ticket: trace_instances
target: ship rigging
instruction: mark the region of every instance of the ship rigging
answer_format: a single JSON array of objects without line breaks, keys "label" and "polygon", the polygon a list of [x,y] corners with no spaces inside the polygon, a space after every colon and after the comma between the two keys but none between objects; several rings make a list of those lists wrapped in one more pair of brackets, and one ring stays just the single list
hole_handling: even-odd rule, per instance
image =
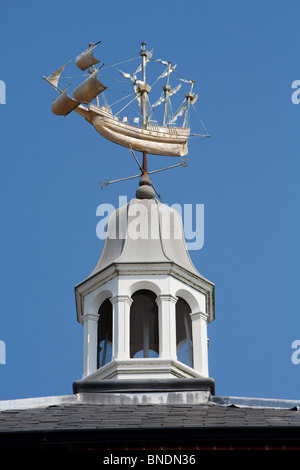
[{"label": "ship rigging", "polygon": [[[146,43],[142,43],[139,57],[132,59],[125,60],[117,64],[109,65],[97,59],[94,54],[95,49],[101,41],[95,44],[90,43],[88,48],[47,77],[42,77],[55,89],[58,94],[53,101],[51,108],[54,114],[61,116],[66,116],[74,111],[85,118],[103,137],[110,141],[130,149],[148,154],[166,156],[181,157],[188,154],[188,142],[191,137],[210,137],[195,107],[198,95],[194,93],[195,81],[184,78],[177,70],[177,66],[169,62],[159,59],[153,59],[153,51],[146,51]],[[114,78],[115,82],[133,86],[133,92],[125,92],[125,96],[110,104],[106,95],[106,91],[114,91],[109,85],[107,70],[117,71],[119,78]],[[77,77],[63,77],[63,70],[73,62],[83,72],[87,72],[85,79],[78,84],[73,91],[73,98],[69,94],[70,83],[65,88],[61,88],[60,83],[64,80]],[[149,66],[154,64],[164,68],[158,75],[150,86],[147,82],[145,73]],[[193,107],[201,124],[202,133],[192,133],[190,126],[190,111]],[[184,99],[173,113],[171,100],[184,86],[188,86],[189,90],[185,94]],[[163,93],[151,104],[150,98],[157,83],[161,83],[164,78]],[[133,73],[128,73],[119,67],[139,58],[140,63]],[[137,104],[137,114],[129,123],[129,117],[121,114],[132,108],[132,104]],[[155,115],[162,104],[162,121],[159,125]],[[126,99],[128,101],[116,112],[112,111],[116,104],[119,104]],[[171,74],[178,78],[179,82],[175,87],[171,85]],[[183,121],[181,125],[176,125],[180,117]]]}]

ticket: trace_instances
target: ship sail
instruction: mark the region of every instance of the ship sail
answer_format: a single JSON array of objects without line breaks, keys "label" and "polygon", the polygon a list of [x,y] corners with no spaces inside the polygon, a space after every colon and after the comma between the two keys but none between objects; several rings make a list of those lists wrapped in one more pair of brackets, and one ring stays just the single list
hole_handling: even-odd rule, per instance
[{"label": "ship sail", "polygon": [[[158,106],[165,101],[165,93],[163,93],[160,97],[155,103],[151,105],[152,107],[153,108]],[[175,94],[180,90],[181,86],[181,84],[179,84],[169,92],[169,97]]]},{"label": "ship sail", "polygon": [[144,65],[143,63],[139,65],[139,66],[132,75],[119,69],[119,71],[125,78],[129,78],[131,81],[133,85],[136,96],[136,99],[140,108],[142,108],[142,103],[141,94],[138,86],[139,84],[143,84],[144,82],[140,80],[138,80],[137,75],[139,72],[143,71],[143,69],[148,62],[152,59],[153,53],[153,48],[150,52],[146,50]]},{"label": "ship sail", "polygon": [[181,86],[181,84],[178,85],[169,92],[169,96],[171,96],[178,92],[180,90]]},{"label": "ship sail", "polygon": [[83,71],[84,71],[88,68],[100,62],[99,60],[94,57],[93,53],[93,49],[94,49],[96,45],[91,45],[88,49],[83,52],[75,59],[75,63],[77,67]]},{"label": "ship sail", "polygon": [[58,88],[58,84],[60,76],[64,69],[66,65],[67,64],[65,64],[52,74],[48,77],[48,82],[49,82],[56,88]]},{"label": "ship sail", "polygon": [[186,103],[181,107],[176,112],[171,118],[169,122],[174,122],[176,121],[178,117],[182,116],[185,110],[187,110],[187,109],[189,105],[190,104],[194,105],[196,102],[198,98],[198,95],[188,94],[186,99]]},{"label": "ship sail", "polygon": [[136,96],[137,101],[140,107],[141,105],[141,99],[138,85],[142,83],[142,81],[137,79],[137,78],[136,74],[142,70],[141,66],[139,66],[137,70],[131,75],[130,73],[126,72],[123,71],[119,69],[119,71],[125,78],[129,78],[133,84],[134,89]]},{"label": "ship sail", "polygon": [[179,109],[172,117],[168,123],[175,123],[178,117],[182,116],[185,111],[187,110],[188,105],[187,103]]},{"label": "ship sail", "polygon": [[166,77],[168,77],[171,72],[175,70],[174,69],[178,66],[176,65],[172,67],[171,66],[167,66],[169,67],[157,78],[160,79]]},{"label": "ship sail", "polygon": [[58,85],[60,77],[63,71],[68,64],[69,63],[66,63],[54,72],[48,77],[42,77],[55,88],[59,90]]},{"label": "ship sail", "polygon": [[53,102],[51,108],[54,114],[59,115],[66,116],[80,104],[78,101],[74,100],[70,97],[67,95],[69,86],[64,90],[60,93],[60,94]]},{"label": "ship sail", "polygon": [[78,101],[82,103],[89,103],[107,88],[98,80],[97,75],[98,71],[97,70],[94,72],[76,88],[73,93],[73,97]]},{"label": "ship sail", "polygon": [[190,101],[191,104],[195,104],[198,98],[198,94],[194,96],[193,96]]},{"label": "ship sail", "polygon": [[157,101],[151,105],[153,109],[154,108],[158,106],[162,103],[164,102],[165,98],[165,94],[163,93]]}]

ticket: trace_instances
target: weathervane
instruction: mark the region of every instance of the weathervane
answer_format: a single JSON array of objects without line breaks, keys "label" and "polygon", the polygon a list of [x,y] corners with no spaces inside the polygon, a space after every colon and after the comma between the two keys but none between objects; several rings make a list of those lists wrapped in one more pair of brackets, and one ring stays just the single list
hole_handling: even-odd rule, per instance
[{"label": "weathervane", "polygon": [[[134,157],[141,171],[139,174],[131,176],[110,181],[109,179],[101,183],[99,183],[101,188],[102,189],[110,184],[116,183],[140,177],[140,186],[152,186],[155,192],[161,201],[161,196],[151,180],[150,181],[149,174],[155,173],[171,169],[177,167],[187,167],[187,159],[182,159],[180,163],[166,167],[150,171],[148,171],[147,166],[147,154],[144,150],[143,155],[143,165],[141,166],[135,154],[132,149],[130,149],[132,154]],[[144,195],[146,191],[144,187]],[[148,193],[150,197],[150,194],[148,189]]]},{"label": "weathervane", "polygon": [[[101,188],[106,187],[110,184],[134,178],[140,177],[140,193],[145,197],[153,197],[153,190],[160,196],[150,179],[148,175],[173,168],[187,166],[187,159],[183,159],[180,163],[156,170],[148,171],[147,164],[147,154],[163,156],[182,157],[188,154],[188,142],[191,137],[210,137],[194,106],[199,95],[193,92],[195,81],[185,79],[177,70],[176,65],[160,59],[153,59],[153,50],[148,52],[144,41],[138,57],[110,65],[100,62],[94,55],[94,49],[101,41],[95,44],[90,43],[88,48],[80,54],[62,66],[48,77],[43,77],[59,93],[52,103],[51,109],[55,115],[66,116],[73,111],[84,117],[87,122],[92,124],[98,133],[108,140],[129,149],[137,162],[141,173],[136,175],[100,183]],[[72,99],[68,94],[70,83],[63,89],[58,87],[59,81],[63,80],[62,71],[74,61],[77,67],[83,72],[87,71],[86,78],[75,87]],[[194,108],[204,130],[203,134],[191,133],[190,124],[190,107]],[[146,80],[146,69],[149,62],[153,65],[163,67],[163,71],[155,77],[150,87]],[[186,92],[183,101],[173,113],[171,98],[180,91],[181,87],[187,85],[191,88]],[[122,71],[119,65],[143,58],[133,74]],[[152,104],[149,98],[150,93],[155,97],[154,86],[164,79],[163,92]],[[130,117],[123,114],[124,110],[130,111],[134,103],[138,105],[130,123]],[[106,92],[114,97],[117,93],[125,95],[111,104],[107,98]],[[156,116],[161,104],[164,104],[162,111],[162,125],[159,125]],[[125,84],[133,87],[130,91],[118,90],[116,85]],[[170,83],[171,73],[181,82],[172,88]],[[142,152],[143,158],[142,166],[133,151]],[[115,106],[125,100],[128,100],[120,110],[115,111]],[[183,116],[183,122],[181,126],[176,125],[177,119]],[[117,72],[117,77],[107,76],[111,72]],[[112,80],[114,84],[112,89],[109,84]],[[100,104],[99,97],[103,98],[103,104]],[[65,78],[77,79],[77,76]],[[98,76],[102,77],[100,82]]]}]

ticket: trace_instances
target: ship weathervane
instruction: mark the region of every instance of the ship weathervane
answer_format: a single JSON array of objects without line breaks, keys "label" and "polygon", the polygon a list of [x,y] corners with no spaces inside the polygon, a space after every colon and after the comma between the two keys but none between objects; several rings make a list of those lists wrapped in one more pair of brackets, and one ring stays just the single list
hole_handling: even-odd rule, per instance
[{"label": "ship weathervane", "polygon": [[[110,65],[99,60],[94,55],[94,51],[101,41],[95,44],[91,43],[87,49],[63,65],[49,76],[43,78],[55,89],[58,94],[53,101],[51,108],[54,114],[65,117],[73,111],[84,117],[105,139],[129,149],[137,161],[144,179],[151,173],[180,166],[186,166],[186,159],[176,165],[148,172],[147,167],[147,154],[174,157],[182,157],[188,155],[188,143],[191,138],[205,138],[210,136],[195,107],[198,95],[193,92],[195,81],[186,79],[177,71],[177,66],[168,61],[153,58],[153,50],[148,52],[144,41],[138,57]],[[60,88],[59,83],[71,78],[75,80],[79,76],[63,77],[63,71],[73,62],[85,74],[73,91],[73,97],[69,96],[70,82],[65,88]],[[193,107],[202,126],[202,133],[192,133],[190,126],[190,111]],[[185,87],[188,87],[183,100],[174,113],[171,99]],[[152,79],[151,86],[146,82],[146,74],[150,65],[164,68]],[[119,67],[138,59],[140,63],[133,73],[124,72]],[[155,98],[155,85],[164,81],[162,88],[163,92]],[[143,152],[143,165],[139,163],[133,151]],[[136,177],[141,175],[134,176],[112,181],[108,181],[101,186],[106,186],[110,183]],[[175,86],[171,85],[171,73],[179,82]],[[124,115],[124,111],[130,112],[135,103],[134,116]],[[116,105],[126,100],[125,105],[115,112]],[[133,87],[130,91],[121,89],[119,84]],[[113,100],[118,93],[122,95],[121,99]],[[157,113],[161,115],[161,125],[156,117]],[[182,125],[177,125],[178,119],[182,117]],[[111,97],[113,102],[108,102],[107,93]],[[117,77],[111,76],[117,72]]]}]

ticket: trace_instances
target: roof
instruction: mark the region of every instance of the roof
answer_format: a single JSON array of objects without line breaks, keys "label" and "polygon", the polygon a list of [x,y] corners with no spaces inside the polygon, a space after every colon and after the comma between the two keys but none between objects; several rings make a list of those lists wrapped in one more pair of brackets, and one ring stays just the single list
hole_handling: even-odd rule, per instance
[{"label": "roof", "polygon": [[200,275],[194,266],[191,260],[186,246],[183,228],[181,218],[177,211],[155,199],[141,199],[133,198],[125,205],[114,211],[110,216],[108,223],[107,232],[103,250],[98,263],[90,276],[92,276],[101,271],[113,263],[167,263],[172,262],[195,275]]},{"label": "roof", "polygon": [[251,446],[278,446],[296,446],[300,449],[300,402],[251,399],[236,399],[228,397],[211,397],[206,403],[190,404],[99,404],[91,395],[88,399],[74,395],[57,401],[57,404],[44,405],[25,407],[24,400],[20,400],[20,409],[16,408],[17,400],[14,407],[0,411],[0,449],[27,443],[26,446],[48,445],[57,446],[67,445],[93,448],[94,445],[99,449],[146,448],[153,445],[177,448],[198,448],[204,445],[207,448],[227,445],[238,448],[246,443]]},{"label": "roof", "polygon": [[232,404],[224,405],[210,401],[204,404],[188,405],[159,405],[155,404],[149,405],[115,405],[84,403],[53,405],[31,409],[5,410],[0,412],[0,433],[11,431],[24,431],[41,430],[48,431],[59,430],[114,429],[147,429],[156,427],[179,428],[220,427],[279,426],[300,426],[300,407],[295,407],[288,409],[283,409],[264,407],[252,407]]}]

